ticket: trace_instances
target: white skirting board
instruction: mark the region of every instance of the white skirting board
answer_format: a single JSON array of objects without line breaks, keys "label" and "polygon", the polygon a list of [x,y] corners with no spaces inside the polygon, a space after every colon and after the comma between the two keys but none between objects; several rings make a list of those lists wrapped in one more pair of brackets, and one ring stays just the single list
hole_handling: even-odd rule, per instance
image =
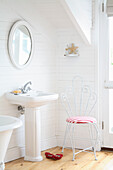
[{"label": "white skirting board", "polygon": [[[24,146],[22,147],[17,147],[9,148],[7,151],[5,159],[5,162],[8,162],[19,158],[24,157],[25,153],[25,147]],[[41,151],[43,151],[50,148],[56,147],[57,145],[56,137],[52,137],[54,138],[51,138],[41,141]]]},{"label": "white skirting board", "polygon": [[[76,140],[75,143],[75,148],[80,149],[84,149],[90,146],[91,146],[91,142],[90,141],[86,141],[88,142],[81,140],[83,141],[79,140]],[[57,144],[60,148],[61,147],[63,146],[63,142],[64,138],[62,137],[58,137],[57,135]],[[72,145],[71,146],[70,138],[67,138],[65,146],[66,147],[71,149]],[[98,152],[99,151],[101,150],[100,143],[99,143],[96,148]]]},{"label": "white skirting board", "polygon": [[14,148],[9,148],[7,151],[5,159],[5,162],[7,162],[20,158],[20,157],[24,157],[25,151],[25,147],[12,147]]}]

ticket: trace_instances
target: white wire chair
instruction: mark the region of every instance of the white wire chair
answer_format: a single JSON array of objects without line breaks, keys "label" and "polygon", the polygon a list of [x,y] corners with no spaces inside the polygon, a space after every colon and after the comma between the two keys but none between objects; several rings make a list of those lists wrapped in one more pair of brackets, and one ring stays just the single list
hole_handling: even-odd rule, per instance
[{"label": "white wire chair", "polygon": [[[73,160],[75,159],[75,155],[76,155],[79,153],[84,151],[91,150],[94,152],[95,160],[97,160],[96,155],[96,147],[98,143],[99,139],[99,132],[96,119],[95,118],[91,116],[92,112],[93,109],[97,101],[97,97],[95,93],[93,92],[92,91],[88,85],[84,85],[84,83],[82,77],[78,76],[75,76],[72,81],[72,86],[66,89],[66,92],[61,94],[61,100],[66,112],[67,112],[68,117],[66,120],[67,125],[66,128],[62,150],[62,152],[64,152],[65,144],[67,136],[67,131],[69,135],[72,147],[73,155]],[[88,125],[89,127],[89,133],[91,142],[91,146],[81,150],[75,153],[75,149],[74,142],[75,138],[74,137],[74,131],[75,125]],[[94,135],[94,130],[95,129],[96,135]]]}]

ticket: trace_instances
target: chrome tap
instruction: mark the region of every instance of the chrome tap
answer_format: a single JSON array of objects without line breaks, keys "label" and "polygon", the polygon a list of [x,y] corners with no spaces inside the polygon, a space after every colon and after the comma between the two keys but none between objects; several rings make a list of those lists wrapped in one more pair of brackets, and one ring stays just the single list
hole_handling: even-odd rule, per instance
[{"label": "chrome tap", "polygon": [[30,86],[27,85],[32,85],[32,82],[30,81],[26,83],[23,87],[24,88],[21,88],[22,93],[26,93],[31,90],[32,90]]}]

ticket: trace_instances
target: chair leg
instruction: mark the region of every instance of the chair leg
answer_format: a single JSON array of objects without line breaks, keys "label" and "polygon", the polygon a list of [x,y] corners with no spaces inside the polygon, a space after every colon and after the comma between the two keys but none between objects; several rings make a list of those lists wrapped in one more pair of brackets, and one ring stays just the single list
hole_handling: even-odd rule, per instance
[{"label": "chair leg", "polygon": [[95,160],[97,160],[96,153],[96,148],[94,147],[92,147],[92,150],[94,153]]},{"label": "chair leg", "polygon": [[[96,156],[96,147],[98,143],[99,137],[99,130],[97,126],[97,124],[93,124],[95,128],[97,136],[96,137],[95,145],[94,149],[94,153]],[[97,160],[96,157],[95,160]]]},{"label": "chair leg", "polygon": [[94,127],[96,131],[96,139],[94,145],[94,151],[93,149],[94,152],[95,160],[97,160],[96,155],[96,148],[99,138],[99,130],[97,126],[97,124],[93,124]]},{"label": "chair leg", "polygon": [[[73,155],[73,160],[72,158],[73,162],[75,158],[75,154],[74,143],[74,137],[73,139],[74,131],[74,126],[73,124],[72,132],[71,132],[70,133],[70,129],[72,125],[67,123],[66,129],[64,137],[63,145],[62,150],[62,154],[64,152],[65,144],[67,136],[67,132],[69,135],[72,147]],[[70,134],[72,133],[72,135]]]},{"label": "chair leg", "polygon": [[72,134],[72,147],[73,153],[73,157],[72,161],[76,160],[75,159],[75,153],[74,140],[74,129],[75,127],[73,123]]},{"label": "chair leg", "polygon": [[62,150],[62,154],[64,151],[64,149],[67,136],[67,131],[69,131],[71,131],[70,130],[70,126],[69,129],[69,130],[68,129],[69,124],[68,126],[68,122],[67,124],[64,137],[63,145]]},{"label": "chair leg", "polygon": [[5,166],[4,162],[1,162],[0,165],[0,170],[5,170]]},{"label": "chair leg", "polygon": [[[96,155],[96,142],[94,143],[93,139],[94,141],[93,137],[93,133],[91,125],[92,127],[92,124],[89,124],[89,127],[90,137],[92,145],[92,150],[94,153],[95,160],[97,160]],[[97,142],[97,137],[96,140]]]}]

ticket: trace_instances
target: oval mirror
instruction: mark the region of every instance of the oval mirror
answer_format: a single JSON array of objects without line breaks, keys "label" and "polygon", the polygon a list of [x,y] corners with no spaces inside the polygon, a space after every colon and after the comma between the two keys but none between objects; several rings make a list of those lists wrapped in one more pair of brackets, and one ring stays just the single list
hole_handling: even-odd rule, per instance
[{"label": "oval mirror", "polygon": [[25,68],[30,62],[32,58],[33,50],[33,38],[32,34],[31,29],[28,23],[24,21],[19,21],[15,23],[12,27],[9,34],[8,49],[10,57],[11,60],[14,65],[15,66],[20,69]]}]

